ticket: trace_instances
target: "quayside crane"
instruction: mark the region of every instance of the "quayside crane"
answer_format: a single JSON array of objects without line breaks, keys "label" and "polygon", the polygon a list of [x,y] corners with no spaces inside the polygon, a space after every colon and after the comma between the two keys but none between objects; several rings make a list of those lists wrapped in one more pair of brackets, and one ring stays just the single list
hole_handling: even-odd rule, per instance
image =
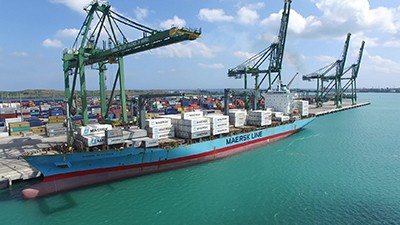
[{"label": "quayside crane", "polygon": [[344,84],[342,89],[344,94],[350,87],[351,89],[351,98],[353,106],[357,101],[357,89],[356,82],[358,75],[362,57],[364,49],[365,43],[365,41],[362,41],[358,56],[357,61],[348,68],[346,70],[350,71],[351,69],[351,76],[346,78],[343,78],[343,80],[347,80],[348,81]]},{"label": "quayside crane", "polygon": [[[95,1],[85,8],[87,14],[86,18],[73,44],[72,48],[64,50],[63,57],[63,65],[65,89],[65,95],[68,102],[68,107],[67,111],[71,112],[71,110],[78,79],[80,80],[80,85],[81,113],[83,117],[83,125],[88,125],[88,111],[86,87],[85,66],[91,66],[99,71],[99,80],[101,104],[101,115],[103,119],[108,119],[108,111],[110,107],[116,91],[117,84],[119,84],[119,88],[122,116],[122,122],[127,122],[124,64],[123,57],[129,55],[169,45],[188,40],[194,40],[200,37],[201,33],[201,29],[195,29],[172,27],[166,30],[157,30],[138,23],[112,10],[111,5]],[[117,64],[118,66],[110,97],[108,102],[106,102],[105,72],[107,68],[106,64]],[[123,32],[129,32],[130,36],[133,29],[142,33],[141,37],[135,40],[130,40]]]},{"label": "quayside crane", "polygon": [[[287,33],[289,18],[291,4],[292,0],[284,0],[284,5],[282,13],[281,22],[278,37],[278,41],[273,43],[269,46],[250,58],[234,68],[228,70],[228,77],[233,77],[237,79],[244,77],[244,89],[247,89],[247,75],[249,74],[254,77],[255,81],[255,98],[257,98],[260,87],[266,78],[268,77],[268,89],[270,90],[276,81],[281,82],[281,72],[283,56]],[[266,61],[269,61],[266,68],[262,68],[262,67]],[[261,81],[259,81],[259,75],[263,75]],[[252,101],[256,103],[258,101]]]},{"label": "quayside crane", "polygon": [[[343,93],[341,83],[342,77],[344,73],[344,68],[347,56],[351,34],[352,33],[348,33],[345,42],[341,58],[330,64],[321,68],[314,72],[303,76],[303,80],[311,81],[312,80],[317,80],[316,99],[317,106],[322,106],[323,102],[328,98],[328,94],[331,94],[334,87],[334,99],[336,107],[340,107],[342,103],[342,97]],[[329,75],[327,74],[335,68],[334,74]],[[329,82],[325,87],[324,82]]]}]

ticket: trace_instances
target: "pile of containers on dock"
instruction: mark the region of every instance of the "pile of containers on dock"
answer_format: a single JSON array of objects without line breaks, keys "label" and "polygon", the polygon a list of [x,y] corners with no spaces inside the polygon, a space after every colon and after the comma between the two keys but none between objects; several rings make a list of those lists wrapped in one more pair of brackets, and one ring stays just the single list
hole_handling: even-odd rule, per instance
[{"label": "pile of containers on dock", "polygon": [[49,137],[57,136],[66,134],[67,128],[64,126],[65,118],[64,116],[49,116],[48,118],[48,122],[45,126],[46,130],[46,135]]}]

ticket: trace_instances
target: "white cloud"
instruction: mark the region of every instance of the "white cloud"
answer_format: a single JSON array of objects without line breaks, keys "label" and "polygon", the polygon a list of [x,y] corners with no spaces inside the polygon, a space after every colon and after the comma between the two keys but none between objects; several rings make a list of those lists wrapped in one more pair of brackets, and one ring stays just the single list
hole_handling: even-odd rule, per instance
[{"label": "white cloud", "polygon": [[238,15],[238,22],[242,24],[254,24],[258,21],[259,17],[258,13],[256,11],[246,7],[243,7],[239,9],[237,13]]},{"label": "white cloud", "polygon": [[234,18],[225,14],[224,10],[220,9],[214,9],[202,8],[204,9],[200,9],[198,16],[200,20],[202,20],[210,22],[229,21],[233,21]]},{"label": "white cloud", "polygon": [[28,53],[24,52],[12,52],[12,55],[15,56],[20,57],[24,57],[28,56]]},{"label": "white cloud", "polygon": [[[304,17],[300,14],[294,10],[290,11],[288,30],[296,34],[300,34],[311,33],[313,32],[322,26],[322,22],[313,16]],[[280,22],[283,9],[280,12],[271,14],[270,16],[262,21],[261,20],[261,24],[266,26],[269,27],[276,27]]]},{"label": "white cloud", "polygon": [[180,58],[191,58],[196,55],[201,56],[207,58],[211,58],[215,57],[216,53],[222,50],[219,49],[221,48],[215,47],[211,49],[202,43],[197,41],[192,41],[185,44],[181,43],[179,43],[154,50],[152,53],[156,54],[162,57],[175,58],[173,57]]},{"label": "white cloud", "polygon": [[149,13],[148,9],[137,7],[136,8],[134,11],[135,15],[137,20],[141,21],[148,16]]},{"label": "white cloud", "polygon": [[77,12],[82,14],[86,14],[86,13],[83,9],[88,6],[91,2],[94,2],[91,0],[51,0],[50,2],[59,4],[63,4],[70,8],[71,9]]},{"label": "white cloud", "polygon": [[76,37],[78,35],[79,31],[78,29],[72,28],[70,29],[65,29],[57,31],[57,34],[55,34],[59,37]]},{"label": "white cloud", "polygon": [[47,38],[49,39],[44,40],[42,43],[43,46],[48,47],[60,48],[64,46],[60,40],[56,39],[51,39]]},{"label": "white cloud", "polygon": [[235,56],[243,59],[246,60],[250,58],[256,54],[254,53],[253,53],[242,51],[237,51],[233,53]]},{"label": "white cloud", "polygon": [[383,73],[391,75],[396,75],[397,77],[399,73],[400,75],[400,63],[394,61],[390,59],[379,56],[374,56],[367,54],[366,55],[368,62],[368,63],[361,66],[365,67],[369,70],[375,71],[379,73]]},{"label": "white cloud", "polygon": [[383,44],[384,47],[395,48],[400,48],[400,40],[398,39],[395,39],[387,41]]},{"label": "white cloud", "polygon": [[182,28],[180,27],[185,27],[186,23],[186,21],[176,16],[175,16],[171,19],[169,19],[160,23],[160,27],[166,29],[168,29],[174,26],[177,27]]},{"label": "white cloud", "polygon": [[211,64],[207,64],[199,63],[198,65],[203,68],[214,69],[223,69],[224,67],[224,65],[219,63]]},{"label": "white cloud", "polygon": [[317,55],[316,60],[324,64],[327,64],[335,62],[337,59],[338,61],[338,59],[332,56],[322,55],[319,56],[318,57]]},{"label": "white cloud", "polygon": [[352,26],[356,25],[358,29],[376,29],[380,30],[384,32],[394,33],[398,31],[399,27],[396,27],[394,20],[395,16],[396,10],[384,7],[380,7],[373,9],[370,8],[369,0],[354,0],[350,1],[346,0],[314,0],[316,6],[319,10],[323,12],[323,16],[326,21],[326,23],[330,22],[334,22],[338,26],[344,24],[347,26]]}]

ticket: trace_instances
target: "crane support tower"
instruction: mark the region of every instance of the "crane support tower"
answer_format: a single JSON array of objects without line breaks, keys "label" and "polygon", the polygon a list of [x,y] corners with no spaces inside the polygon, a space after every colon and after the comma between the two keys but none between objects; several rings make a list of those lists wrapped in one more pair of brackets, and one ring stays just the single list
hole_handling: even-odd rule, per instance
[{"label": "crane support tower", "polygon": [[[316,100],[317,106],[322,106],[323,102],[329,99],[333,99],[337,108],[341,107],[343,99],[343,90],[341,82],[343,79],[343,75],[348,72],[348,69],[345,69],[345,65],[350,41],[351,33],[348,33],[345,42],[341,58],[334,62],[312,73],[303,76],[303,80],[311,81],[312,80],[317,80],[316,96]],[[335,67],[335,72],[329,75],[329,74]],[[324,82],[328,82],[326,86],[324,86]]]},{"label": "crane support tower", "polygon": [[[247,60],[234,68],[228,70],[228,77],[233,77],[237,79],[244,77],[244,89],[247,89],[247,75],[249,74],[254,77],[255,81],[255,98],[258,98],[259,92],[260,87],[266,78],[268,78],[268,89],[271,90],[273,85],[276,81],[281,82],[281,72],[284,50],[286,39],[289,20],[290,9],[292,0],[284,0],[284,4],[278,38],[278,41],[272,44]],[[267,61],[269,61],[268,67],[264,69],[260,67]],[[259,75],[263,75],[261,81],[259,81]],[[252,101],[256,103],[258,101]]]},{"label": "crane support tower", "polygon": [[[113,11],[108,3],[100,3],[96,0],[84,9],[88,12],[86,18],[72,47],[63,51],[63,65],[65,89],[65,95],[68,102],[68,112],[72,112],[73,101],[75,94],[78,77],[80,81],[80,93],[81,107],[80,112],[83,117],[83,125],[88,125],[88,112],[85,71],[85,66],[91,66],[99,71],[99,79],[101,106],[101,113],[102,119],[108,119],[108,111],[115,96],[117,84],[119,84],[120,101],[122,114],[121,116],[122,122],[127,122],[126,101],[123,57],[129,55],[161,47],[188,40],[194,40],[200,37],[201,29],[195,29],[172,27],[166,30],[156,30],[140,24]],[[118,66],[109,101],[106,103],[105,73],[107,64],[117,64]],[[129,40],[123,31],[132,31],[133,28],[143,34],[141,38],[134,40]]]},{"label": "crane support tower", "polygon": [[357,89],[356,82],[358,75],[362,57],[365,44],[365,41],[362,41],[358,56],[356,63],[353,64],[348,68],[345,70],[349,71],[351,70],[352,72],[350,77],[343,78],[343,80],[347,80],[342,89],[344,94],[346,92],[347,92],[350,87],[351,89],[351,95],[350,97],[353,105],[357,103]]}]

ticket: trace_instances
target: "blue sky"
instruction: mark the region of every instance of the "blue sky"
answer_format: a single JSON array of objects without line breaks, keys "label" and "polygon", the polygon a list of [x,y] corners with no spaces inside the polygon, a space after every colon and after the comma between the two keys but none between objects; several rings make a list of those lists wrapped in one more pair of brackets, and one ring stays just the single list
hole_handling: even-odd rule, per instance
[{"label": "blue sky", "polygon": [[[233,87],[243,87],[243,81],[227,77],[227,70],[236,66],[252,55],[269,46],[276,38],[279,26],[283,0],[266,1],[248,0],[176,0],[162,1],[150,0],[124,1],[110,0],[113,10],[142,24],[160,30],[167,29],[173,25],[202,29],[202,37],[194,41],[181,43],[125,57],[126,89],[203,89]],[[347,62],[347,66],[355,62],[362,40],[367,41],[358,79],[358,87],[400,87],[400,4],[398,0],[293,0],[282,72],[283,81],[287,83],[297,71],[300,75],[311,73],[341,57],[345,38],[348,32],[352,33]],[[2,2],[2,11],[0,23],[3,30],[0,40],[0,72],[2,90],[45,89],[63,90],[62,52],[66,47],[70,49],[87,13],[82,9],[92,1],[84,0],[40,0],[36,1],[14,0]],[[96,72],[87,67],[87,89],[98,89],[98,77]],[[299,75],[292,87],[311,88],[315,87],[315,82],[302,81]],[[111,87],[116,71],[116,67],[108,66],[106,86]],[[131,39],[141,38],[140,32],[128,32]]]}]

